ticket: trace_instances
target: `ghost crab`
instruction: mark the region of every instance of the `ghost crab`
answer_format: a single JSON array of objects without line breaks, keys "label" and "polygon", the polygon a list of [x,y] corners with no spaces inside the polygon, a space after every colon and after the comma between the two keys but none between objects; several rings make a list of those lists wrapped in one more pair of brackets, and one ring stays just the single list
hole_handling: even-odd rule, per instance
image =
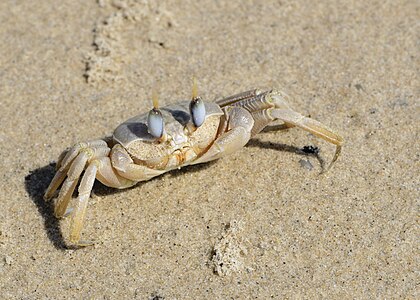
[{"label": "ghost crab", "polygon": [[[153,95],[154,108],[147,113],[137,115],[118,126],[110,140],[96,140],[77,144],[61,154],[57,162],[57,171],[43,197],[47,200],[52,198],[58,188],[62,184],[55,207],[55,217],[61,218],[71,213],[72,217],[70,228],[70,243],[77,246],[87,246],[93,243],[80,240],[86,208],[95,179],[110,187],[121,189],[133,186],[138,182],[147,180],[176,168],[211,161],[231,153],[245,146],[250,139],[273,121],[280,120],[288,127],[299,127],[335,145],[336,152],[328,168],[336,161],[340,153],[343,140],[340,136],[316,120],[304,116],[292,110],[285,100],[285,94],[274,90],[268,91],[253,90],[234,95],[215,102],[205,102],[198,96],[196,84],[194,83],[192,100],[158,108],[157,95]],[[68,208],[73,193],[83,171],[84,171],[78,190],[78,196],[74,210]]]}]

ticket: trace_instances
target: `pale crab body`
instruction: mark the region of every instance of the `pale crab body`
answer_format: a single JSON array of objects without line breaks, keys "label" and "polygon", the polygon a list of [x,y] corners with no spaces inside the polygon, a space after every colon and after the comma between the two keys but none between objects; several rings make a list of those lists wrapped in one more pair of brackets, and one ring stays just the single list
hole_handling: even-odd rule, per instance
[{"label": "pale crab body", "polygon": [[[343,140],[340,136],[319,122],[293,111],[285,100],[286,96],[282,92],[251,90],[214,102],[205,102],[193,95],[193,99],[159,108],[155,106],[150,112],[136,116],[119,125],[115,130],[112,138],[108,140],[97,140],[78,144],[62,153],[57,162],[57,172],[43,196],[47,200],[53,197],[56,191],[62,183],[55,207],[55,215],[60,218],[71,213],[70,243],[84,247],[92,243],[79,241],[88,201],[95,179],[108,186],[120,189],[130,187],[140,181],[144,181],[176,168],[211,161],[231,153],[243,147],[252,137],[274,121],[281,120],[286,127],[299,127],[327,141],[336,145],[336,153],[330,165],[339,157]],[[78,196],[74,210],[68,208],[74,190],[84,170],[84,173],[78,189]]]},{"label": "pale crab body", "polygon": [[155,137],[149,133],[147,122],[148,113],[136,116],[119,125],[114,132],[113,137],[114,141],[120,144],[128,152],[130,156],[136,163],[158,170],[167,171],[187,165],[192,163],[204,154],[216,139],[221,120],[224,113],[218,104],[209,102],[204,104],[206,113],[205,121],[200,127],[191,129],[191,121],[189,109],[190,100],[160,108],[165,126],[165,137],[161,141],[157,142]]}]

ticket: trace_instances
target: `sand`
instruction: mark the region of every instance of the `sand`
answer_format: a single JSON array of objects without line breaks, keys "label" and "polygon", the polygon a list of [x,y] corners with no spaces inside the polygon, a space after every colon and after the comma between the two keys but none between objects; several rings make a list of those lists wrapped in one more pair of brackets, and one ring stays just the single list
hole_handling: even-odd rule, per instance
[{"label": "sand", "polygon": [[[0,298],[7,299],[268,299],[327,299],[418,298],[419,266],[419,136],[418,25],[420,5],[417,1],[158,1],[101,0],[33,1],[2,0],[0,4],[0,143],[0,201]],[[328,173],[320,175],[321,168],[333,157],[335,147],[299,129],[265,132],[250,141],[247,147],[214,163],[184,168],[120,191],[96,183],[89,203],[84,238],[96,240],[95,246],[76,250],[67,248],[69,219],[55,220],[52,204],[43,202],[42,196],[54,173],[55,162],[62,150],[78,142],[108,136],[119,123],[150,108],[152,87],[157,84],[161,106],[190,97],[192,75],[198,78],[200,96],[210,101],[257,87],[262,89],[277,88],[288,94],[292,108],[324,123],[341,134],[346,140],[341,157]],[[319,147],[319,156],[305,154],[300,150],[305,146]]]}]

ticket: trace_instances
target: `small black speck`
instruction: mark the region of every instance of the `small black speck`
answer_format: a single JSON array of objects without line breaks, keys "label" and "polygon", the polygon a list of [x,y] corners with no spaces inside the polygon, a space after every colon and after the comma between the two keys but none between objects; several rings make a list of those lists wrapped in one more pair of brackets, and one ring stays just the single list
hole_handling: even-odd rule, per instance
[{"label": "small black speck", "polygon": [[307,154],[318,154],[319,152],[319,148],[314,146],[304,146],[302,149],[303,152]]}]

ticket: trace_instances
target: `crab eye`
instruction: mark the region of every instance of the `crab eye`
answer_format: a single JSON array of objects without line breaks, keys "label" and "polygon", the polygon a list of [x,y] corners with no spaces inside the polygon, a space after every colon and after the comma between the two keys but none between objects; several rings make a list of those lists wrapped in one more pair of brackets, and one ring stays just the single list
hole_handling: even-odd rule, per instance
[{"label": "crab eye", "polygon": [[162,114],[160,110],[154,107],[151,111],[150,109],[147,119],[148,130],[150,134],[156,138],[161,138],[163,134],[164,130],[164,123]]},{"label": "crab eye", "polygon": [[193,123],[195,127],[199,127],[200,126],[204,123],[206,114],[205,105],[201,98],[199,97],[194,97],[190,103],[190,112],[192,120]]}]

